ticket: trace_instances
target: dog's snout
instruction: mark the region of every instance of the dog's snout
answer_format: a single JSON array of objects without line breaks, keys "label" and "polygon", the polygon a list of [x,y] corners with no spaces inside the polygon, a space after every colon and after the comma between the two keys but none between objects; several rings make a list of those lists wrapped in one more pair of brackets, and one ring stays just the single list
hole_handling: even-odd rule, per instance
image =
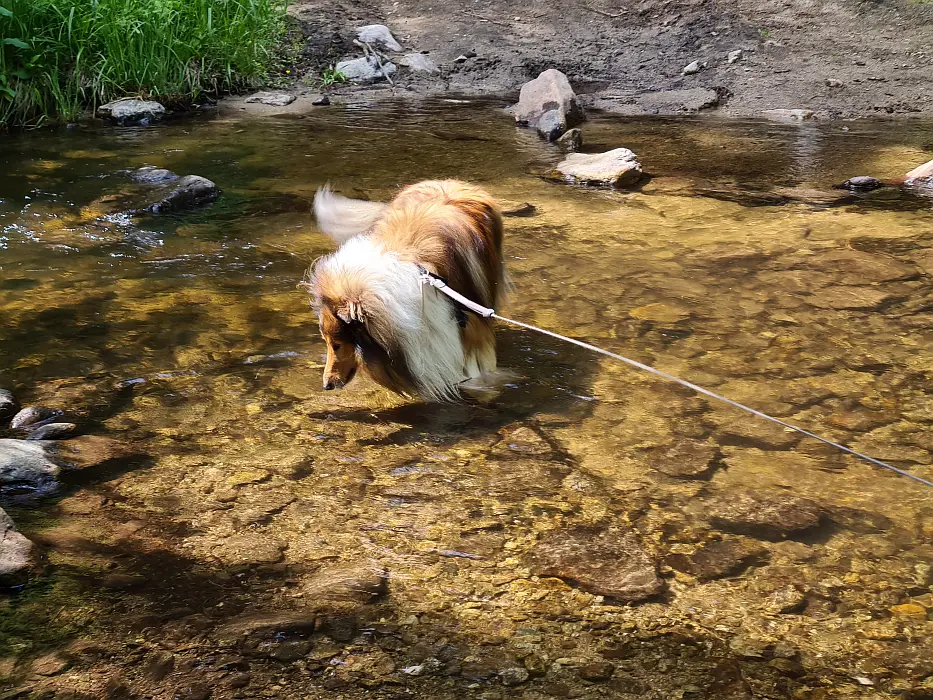
[{"label": "dog's snout", "polygon": [[325,381],[323,385],[324,390],[325,390],[329,391],[334,389],[335,385],[333,381]]},{"label": "dog's snout", "polygon": [[343,388],[346,384],[346,382],[337,377],[329,377],[324,379],[323,388],[328,391]]}]

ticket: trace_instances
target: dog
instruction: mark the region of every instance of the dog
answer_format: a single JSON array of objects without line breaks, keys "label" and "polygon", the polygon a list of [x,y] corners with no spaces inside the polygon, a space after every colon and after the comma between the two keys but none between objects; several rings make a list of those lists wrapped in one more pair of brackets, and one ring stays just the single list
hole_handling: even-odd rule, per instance
[{"label": "dog", "polygon": [[379,384],[400,395],[434,401],[452,401],[460,398],[460,384],[496,370],[496,348],[492,320],[466,312],[439,291],[421,283],[424,271],[442,278],[452,289],[483,306],[496,308],[504,282],[502,254],[503,217],[494,200],[481,188],[456,180],[425,181],[405,188],[388,204],[348,199],[325,187],[317,191],[313,207],[319,227],[340,246],[337,251],[318,260],[309,271],[305,284],[318,315],[320,330],[328,348],[322,388],[329,390],[346,386],[361,369]]}]

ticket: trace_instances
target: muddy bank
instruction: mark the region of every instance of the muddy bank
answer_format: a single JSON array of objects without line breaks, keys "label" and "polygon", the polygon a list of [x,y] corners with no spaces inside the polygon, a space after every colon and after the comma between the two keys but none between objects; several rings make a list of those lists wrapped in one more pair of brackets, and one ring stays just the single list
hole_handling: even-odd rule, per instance
[{"label": "muddy bank", "polygon": [[[893,0],[869,3],[849,1],[822,3],[794,0],[778,4],[739,1],[677,0],[666,2],[613,3],[601,1],[530,5],[520,2],[441,3],[430,0],[400,1],[347,0],[337,3],[300,0],[289,9],[303,29],[303,46],[295,91],[313,93],[320,89],[323,70],[343,59],[362,56],[361,48],[353,44],[357,27],[379,22],[390,27],[403,52],[390,52],[393,61],[410,52],[427,52],[439,73],[413,71],[400,63],[393,77],[396,95],[508,95],[546,68],[556,67],[568,75],[578,92],[587,93],[589,105],[627,114],[646,114],[717,110],[726,116],[756,116],[769,109],[809,109],[821,117],[842,118],[933,113],[933,4]],[[332,88],[340,97],[361,100],[360,89],[337,85]],[[384,84],[362,91],[368,100],[391,89]],[[684,69],[696,62],[696,72]]]}]

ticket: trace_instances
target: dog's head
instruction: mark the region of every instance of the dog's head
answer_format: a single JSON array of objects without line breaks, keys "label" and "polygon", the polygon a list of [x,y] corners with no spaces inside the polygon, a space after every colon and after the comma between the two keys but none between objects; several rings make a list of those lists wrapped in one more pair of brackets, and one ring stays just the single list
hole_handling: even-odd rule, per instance
[{"label": "dog's head", "polygon": [[361,361],[360,348],[361,334],[366,331],[361,319],[353,319],[339,309],[334,309],[329,303],[321,303],[319,310],[319,327],[327,347],[327,354],[322,386],[326,390],[342,388],[356,376]]}]

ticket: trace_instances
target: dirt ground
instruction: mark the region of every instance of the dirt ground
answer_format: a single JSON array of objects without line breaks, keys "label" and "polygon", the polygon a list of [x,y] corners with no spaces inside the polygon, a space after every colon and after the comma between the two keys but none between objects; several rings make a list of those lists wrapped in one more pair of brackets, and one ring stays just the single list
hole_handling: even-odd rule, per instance
[{"label": "dirt ground", "polygon": [[[727,116],[756,116],[769,109],[810,109],[823,119],[933,113],[933,2],[878,0],[873,2],[796,0],[780,2],[686,0],[615,2],[604,0],[530,4],[516,0],[446,3],[435,0],[299,0],[290,9],[305,35],[301,92],[319,91],[321,70],[343,58],[361,55],[352,43],[356,26],[384,22],[407,51],[428,52],[441,69],[439,76],[419,77],[402,67],[395,77],[395,89],[369,87],[363,94],[436,95],[507,95],[548,67],[562,70],[591,106],[629,114],[666,113],[689,110],[696,96],[644,97],[647,93],[698,88],[714,90],[719,96],[718,111]],[[360,89],[341,85],[334,91],[348,99],[360,99]],[[695,60],[706,66],[694,75],[682,75],[683,68]],[[742,57],[730,65],[727,54],[740,49]],[[456,58],[477,54],[459,63]]]}]

